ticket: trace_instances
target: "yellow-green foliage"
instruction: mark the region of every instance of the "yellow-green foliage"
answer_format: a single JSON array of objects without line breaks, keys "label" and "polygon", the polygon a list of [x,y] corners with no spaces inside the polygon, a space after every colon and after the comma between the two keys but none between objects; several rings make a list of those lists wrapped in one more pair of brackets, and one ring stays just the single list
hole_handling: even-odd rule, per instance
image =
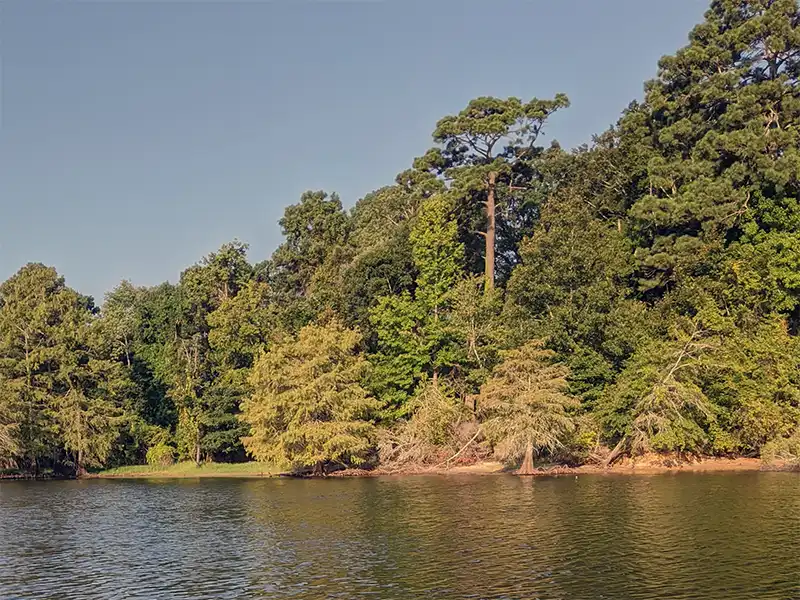
[{"label": "yellow-green foliage", "polygon": [[[142,462],[149,447],[152,461],[164,461],[173,445],[177,460],[241,460],[247,448],[254,457],[288,459],[296,467],[359,463],[371,457],[375,430],[370,420],[377,398],[393,457],[437,464],[454,456],[467,460],[483,449],[480,432],[507,459],[525,453],[521,472],[532,472],[535,448],[557,461],[597,460],[601,445],[614,448],[605,460],[643,452],[789,456],[800,416],[800,0],[708,0],[710,7],[681,50],[663,57],[641,100],[627,106],[616,124],[572,151],[539,145],[551,114],[569,105],[562,93],[545,100],[481,96],[435,124],[432,148],[413,161],[397,163],[402,173],[347,211],[338,196],[322,190],[304,192],[278,222],[285,240],[273,254],[250,263],[247,244],[233,239],[182,272],[177,283],[138,288],[124,280],[98,307],[92,298],[69,288],[54,268],[31,263],[0,285],[0,466],[34,474]],[[419,389],[423,382],[447,383],[462,398],[474,395],[489,378],[480,395],[481,429],[444,387]],[[358,335],[338,325],[319,325],[328,312],[364,333],[364,358],[357,353]],[[517,347],[534,338],[543,340],[510,353],[499,369],[500,350]]]},{"label": "yellow-green foliage", "polygon": [[168,466],[174,463],[175,448],[165,443],[159,443],[149,448],[146,454],[146,460],[148,465],[155,466]]},{"label": "yellow-green foliage", "polygon": [[395,428],[381,431],[379,448],[381,463],[386,464],[413,464],[418,465],[438,463],[453,455],[473,435],[475,426],[474,417],[463,402],[458,399],[446,385],[430,381],[422,383],[410,403],[413,414],[407,421],[401,421]]},{"label": "yellow-green foliage", "polygon": [[357,465],[364,463],[374,444],[374,426],[369,419],[379,405],[360,384],[368,364],[358,350],[360,335],[335,321],[325,325],[308,325],[301,330],[297,338],[276,345],[256,361],[250,381],[254,393],[242,404],[242,418],[250,427],[250,435],[243,439],[247,451],[259,461],[290,462],[295,469],[312,466],[319,470],[328,462]]},{"label": "yellow-green foliage", "polygon": [[512,461],[517,460],[529,449],[539,454],[550,453],[562,448],[565,441],[575,429],[575,423],[567,411],[578,406],[578,401],[566,393],[568,368],[564,365],[553,362],[554,352],[544,349],[542,341],[534,340],[517,349],[507,352],[504,361],[495,368],[491,377],[481,388],[478,403],[478,409],[483,421],[483,430],[486,436],[494,445],[499,458]]},{"label": "yellow-green foliage", "polygon": [[127,374],[119,363],[109,358],[110,351],[94,321],[85,298],[67,286],[54,269],[30,262],[0,286],[0,462],[32,471],[58,457],[74,466],[79,471],[88,466],[102,466],[107,460],[125,423],[124,401],[129,389]]},{"label": "yellow-green foliage", "polygon": [[784,323],[777,320],[765,321],[749,331],[742,330],[713,307],[700,312],[692,321],[674,329],[672,341],[657,340],[643,346],[628,363],[615,385],[609,387],[600,402],[600,413],[607,431],[617,429],[628,451],[635,453],[654,451],[709,452],[718,454],[759,452],[768,441],[788,437],[800,419],[797,365],[800,352],[796,339],[789,335]]}]

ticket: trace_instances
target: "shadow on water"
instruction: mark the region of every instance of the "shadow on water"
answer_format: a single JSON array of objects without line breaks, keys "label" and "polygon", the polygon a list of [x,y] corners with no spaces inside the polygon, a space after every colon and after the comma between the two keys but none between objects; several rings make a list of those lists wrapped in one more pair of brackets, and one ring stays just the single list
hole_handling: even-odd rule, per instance
[{"label": "shadow on water", "polygon": [[45,482],[0,482],[0,599],[220,598],[349,598],[414,599],[418,598],[577,599],[800,599],[800,476],[786,473],[719,473],[636,477],[572,476],[533,479],[508,476],[431,476],[320,480],[289,479],[147,480],[104,480]]}]

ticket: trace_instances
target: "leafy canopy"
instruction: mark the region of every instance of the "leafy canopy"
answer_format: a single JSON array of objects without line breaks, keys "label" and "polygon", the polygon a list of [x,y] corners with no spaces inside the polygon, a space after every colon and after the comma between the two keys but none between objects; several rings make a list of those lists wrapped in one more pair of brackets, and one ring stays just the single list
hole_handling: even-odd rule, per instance
[{"label": "leafy canopy", "polygon": [[326,463],[357,465],[365,463],[373,447],[374,427],[369,418],[380,406],[360,384],[369,366],[359,351],[360,336],[356,331],[347,329],[335,320],[324,325],[312,324],[303,328],[296,338],[277,343],[257,360],[250,379],[253,392],[242,404],[242,418],[251,431],[244,441],[247,451],[256,459],[262,461],[289,462],[294,468],[313,467],[320,472]]}]

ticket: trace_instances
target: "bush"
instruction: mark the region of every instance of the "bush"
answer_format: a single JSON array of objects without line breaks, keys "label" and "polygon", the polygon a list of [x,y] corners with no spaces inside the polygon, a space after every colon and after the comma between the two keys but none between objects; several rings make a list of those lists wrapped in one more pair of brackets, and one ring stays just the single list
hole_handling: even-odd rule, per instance
[{"label": "bush", "polygon": [[554,462],[575,466],[583,464],[602,462],[604,450],[600,443],[601,433],[601,427],[594,415],[585,413],[573,417],[575,424],[575,429],[563,439],[563,446],[553,451],[551,455]]},{"label": "bush", "polygon": [[167,443],[160,442],[149,448],[146,454],[146,461],[148,465],[157,466],[168,466],[174,464],[175,454],[175,448]]}]

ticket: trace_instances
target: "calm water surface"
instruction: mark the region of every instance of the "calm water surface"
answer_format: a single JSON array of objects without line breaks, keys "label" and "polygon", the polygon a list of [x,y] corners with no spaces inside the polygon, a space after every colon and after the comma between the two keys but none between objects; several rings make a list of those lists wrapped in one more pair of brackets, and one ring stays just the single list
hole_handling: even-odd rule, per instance
[{"label": "calm water surface", "polygon": [[139,480],[0,483],[0,599],[225,599],[229,598],[532,599],[800,599],[800,475],[785,473],[663,475],[646,477],[593,476],[529,479],[501,476],[414,477],[317,481],[285,480]]}]

